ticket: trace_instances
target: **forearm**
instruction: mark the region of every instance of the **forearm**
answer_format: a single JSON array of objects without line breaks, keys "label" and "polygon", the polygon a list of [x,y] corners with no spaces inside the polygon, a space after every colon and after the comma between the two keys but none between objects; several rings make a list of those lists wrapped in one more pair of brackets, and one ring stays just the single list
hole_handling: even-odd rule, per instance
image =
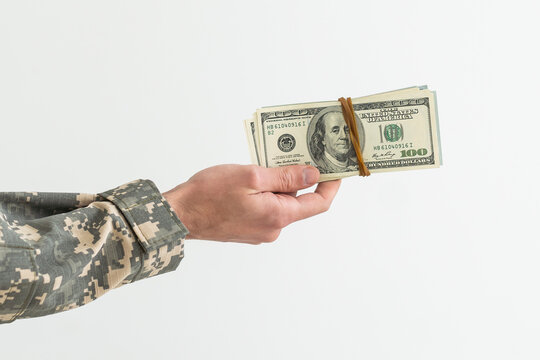
[{"label": "forearm", "polygon": [[79,307],[124,284],[170,271],[176,269],[183,257],[183,241],[188,232],[152,182],[144,180],[138,180],[97,195],[77,194],[25,193],[0,193],[0,322],[10,322],[18,318],[36,317]]}]

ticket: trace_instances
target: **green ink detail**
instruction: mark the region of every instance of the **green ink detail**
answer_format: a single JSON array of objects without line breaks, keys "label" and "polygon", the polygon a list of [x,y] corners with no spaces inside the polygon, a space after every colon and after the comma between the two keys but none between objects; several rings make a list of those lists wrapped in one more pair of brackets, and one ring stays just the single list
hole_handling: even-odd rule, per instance
[{"label": "green ink detail", "polygon": [[384,130],[384,134],[385,138],[388,142],[395,142],[401,139],[403,135],[403,133],[401,127],[396,124],[390,124],[385,126]]}]

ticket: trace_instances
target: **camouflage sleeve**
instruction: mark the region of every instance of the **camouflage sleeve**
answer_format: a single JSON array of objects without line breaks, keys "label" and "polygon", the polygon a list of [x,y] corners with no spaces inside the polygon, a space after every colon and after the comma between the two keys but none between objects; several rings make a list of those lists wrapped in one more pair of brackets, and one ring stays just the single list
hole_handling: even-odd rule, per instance
[{"label": "camouflage sleeve", "polygon": [[189,233],[151,180],[137,180],[96,195],[72,193],[0,193],[0,323],[9,323],[16,319],[42,316],[75,308],[94,300],[110,290],[131,282],[175,270],[183,257],[184,238]]}]

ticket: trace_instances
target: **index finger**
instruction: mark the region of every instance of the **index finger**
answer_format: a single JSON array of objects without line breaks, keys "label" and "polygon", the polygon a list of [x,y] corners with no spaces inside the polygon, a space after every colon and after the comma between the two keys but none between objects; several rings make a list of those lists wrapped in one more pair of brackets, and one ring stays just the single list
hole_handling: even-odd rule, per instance
[{"label": "index finger", "polygon": [[297,221],[319,214],[328,210],[341,184],[341,179],[318,183],[316,190],[312,193],[305,194],[301,195],[296,198],[298,205],[292,215],[292,220]]}]

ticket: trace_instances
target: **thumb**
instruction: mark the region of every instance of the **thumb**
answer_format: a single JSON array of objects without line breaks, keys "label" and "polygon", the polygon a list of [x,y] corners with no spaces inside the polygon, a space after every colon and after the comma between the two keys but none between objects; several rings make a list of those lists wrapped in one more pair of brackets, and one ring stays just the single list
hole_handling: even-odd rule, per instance
[{"label": "thumb", "polygon": [[263,191],[280,192],[292,192],[309,187],[318,182],[320,174],[318,169],[312,166],[302,165],[293,165],[274,168],[259,168],[259,190]]}]

